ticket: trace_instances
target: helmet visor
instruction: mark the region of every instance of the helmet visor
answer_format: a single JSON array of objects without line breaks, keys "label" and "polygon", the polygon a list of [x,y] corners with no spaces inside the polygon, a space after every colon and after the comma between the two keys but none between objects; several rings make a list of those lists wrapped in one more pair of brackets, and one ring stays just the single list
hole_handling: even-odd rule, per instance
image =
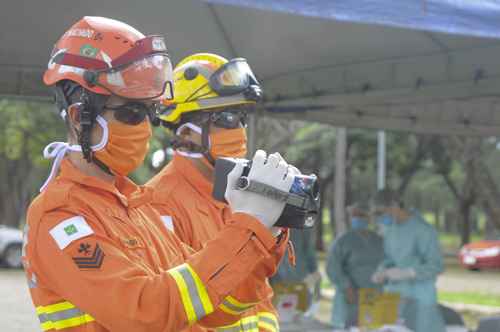
[{"label": "helmet visor", "polygon": [[230,61],[225,64],[210,76],[210,84],[213,90],[217,92],[220,95],[226,95],[238,93],[244,91],[252,84],[259,84],[246,60],[242,58],[238,58]]},{"label": "helmet visor", "polygon": [[150,55],[126,65],[108,70],[98,72],[96,84],[103,87],[115,95],[128,99],[155,99],[161,97],[165,99],[173,99],[173,81],[172,66],[170,60],[167,54],[158,53]]}]

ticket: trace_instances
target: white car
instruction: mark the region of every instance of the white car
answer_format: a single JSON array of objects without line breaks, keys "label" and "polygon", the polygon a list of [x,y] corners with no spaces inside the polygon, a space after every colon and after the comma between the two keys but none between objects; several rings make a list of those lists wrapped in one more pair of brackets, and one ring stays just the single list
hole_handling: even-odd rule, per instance
[{"label": "white car", "polygon": [[2,225],[0,225],[0,261],[8,267],[15,268],[22,268],[22,252],[23,234],[20,230]]}]

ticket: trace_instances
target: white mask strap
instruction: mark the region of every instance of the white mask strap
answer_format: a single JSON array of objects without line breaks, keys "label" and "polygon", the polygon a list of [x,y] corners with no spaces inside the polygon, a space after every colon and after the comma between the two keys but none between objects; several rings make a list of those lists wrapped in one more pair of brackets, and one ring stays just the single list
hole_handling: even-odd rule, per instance
[{"label": "white mask strap", "polygon": [[[50,172],[48,177],[40,189],[41,193],[55,176],[58,171],[63,158],[68,150],[70,151],[81,152],[82,150],[81,145],[71,145],[66,142],[60,142],[56,141],[49,144],[45,147],[43,151],[43,155],[45,159],[54,159]],[[107,121],[99,115],[96,118],[97,123],[100,125],[103,130],[103,134],[101,140],[98,144],[91,146],[91,151],[98,151],[104,148],[108,142],[109,132],[108,128]]]},{"label": "white mask strap", "polygon": [[[202,133],[202,129],[198,126],[192,123],[188,122],[187,122],[179,126],[179,127],[176,131],[176,135],[179,136],[184,128],[188,128],[198,133],[201,137]],[[199,159],[199,158],[203,158],[205,156],[201,153],[197,153],[184,151],[177,149],[176,148],[175,153],[185,157]]]}]

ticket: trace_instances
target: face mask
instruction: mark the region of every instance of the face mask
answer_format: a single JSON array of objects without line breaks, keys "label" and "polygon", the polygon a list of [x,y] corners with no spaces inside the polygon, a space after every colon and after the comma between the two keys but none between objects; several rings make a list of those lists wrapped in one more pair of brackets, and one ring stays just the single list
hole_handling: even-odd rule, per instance
[{"label": "face mask", "polygon": [[385,214],[376,218],[376,223],[380,225],[388,226],[394,223],[394,219],[391,215]]},{"label": "face mask", "polygon": [[366,229],[368,228],[368,222],[365,220],[361,218],[357,217],[353,217],[351,220],[351,226],[353,230],[357,230]]},{"label": "face mask", "polygon": [[[116,123],[109,124],[102,116],[98,115],[95,120],[102,130],[102,137],[100,142],[90,148],[94,152],[95,156],[115,173],[124,175],[129,173],[139,166],[142,162],[148,150],[151,133],[151,129],[148,121],[144,121],[139,125],[133,126]],[[49,176],[40,189],[40,192],[44,190],[55,176],[67,151],[82,152],[81,146],[77,144],[70,145],[69,143],[56,141],[49,144],[44,149],[43,154],[45,159],[54,159]],[[65,110],[61,114],[64,120],[66,114]]]},{"label": "face mask", "polygon": [[210,155],[215,159],[221,157],[225,157],[242,158],[246,157],[247,151],[247,139],[246,132],[245,128],[236,128],[234,129],[227,129],[221,130],[216,133],[212,133],[209,135],[210,141]]},{"label": "face mask", "polygon": [[137,125],[128,125],[115,121],[108,124],[108,141],[104,148],[94,153],[95,158],[103,163],[115,174],[124,176],[127,175],[139,167],[143,162],[149,148],[149,141],[152,135],[152,131],[149,121],[144,121]]}]

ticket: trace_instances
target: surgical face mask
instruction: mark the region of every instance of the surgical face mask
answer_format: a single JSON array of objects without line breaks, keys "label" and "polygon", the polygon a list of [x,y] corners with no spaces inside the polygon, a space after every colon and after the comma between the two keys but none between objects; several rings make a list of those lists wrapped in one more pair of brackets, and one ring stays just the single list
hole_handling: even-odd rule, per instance
[{"label": "surgical face mask", "polygon": [[[233,129],[223,129],[216,133],[209,133],[209,152],[213,159],[220,157],[227,157],[242,158],[246,156],[247,150],[246,146],[247,142],[246,132],[245,128],[237,128]],[[192,123],[187,122],[180,126],[176,131],[176,135],[180,136],[184,128],[188,128],[199,134],[201,137],[202,133],[202,129],[198,126]],[[191,158],[203,158],[204,156],[202,153],[196,152],[185,151],[177,149],[176,152],[183,156]]]},{"label": "surgical face mask", "polygon": [[[101,141],[95,145],[90,147],[96,157],[108,167],[114,174],[125,175],[136,169],[143,161],[149,146],[149,140],[152,134],[149,121],[144,121],[138,125],[126,125],[122,123],[116,122],[109,124],[102,116],[98,115],[96,121],[103,131]],[[61,162],[67,151],[82,152],[81,146],[76,144],[72,145],[66,142],[52,142],[46,146],[43,152],[46,159],[55,159],[52,166],[50,174],[39,191],[43,191],[58,172]],[[65,113],[62,114],[64,119]]]},{"label": "surgical face mask", "polygon": [[108,141],[103,149],[95,152],[94,156],[108,167],[112,173],[123,176],[127,175],[139,167],[143,162],[149,148],[149,141],[152,135],[152,131],[149,121],[144,120],[138,124],[130,125],[115,121],[108,124],[109,136]]},{"label": "surgical face mask", "polygon": [[353,230],[358,230],[367,229],[368,227],[368,222],[364,219],[357,217],[353,217],[351,220],[351,226]]},{"label": "surgical face mask", "polygon": [[380,225],[388,226],[394,223],[394,217],[388,214],[384,214],[376,218],[376,222],[379,226]]},{"label": "surgical face mask", "polygon": [[376,218],[377,232],[380,236],[384,236],[385,233],[388,227],[394,223],[394,219],[391,215],[387,214],[385,214]]},{"label": "surgical face mask", "polygon": [[243,158],[246,157],[247,151],[247,139],[246,132],[245,128],[236,128],[234,129],[223,129],[215,133],[210,133],[209,137],[210,139],[210,155],[215,159],[221,157]]}]

